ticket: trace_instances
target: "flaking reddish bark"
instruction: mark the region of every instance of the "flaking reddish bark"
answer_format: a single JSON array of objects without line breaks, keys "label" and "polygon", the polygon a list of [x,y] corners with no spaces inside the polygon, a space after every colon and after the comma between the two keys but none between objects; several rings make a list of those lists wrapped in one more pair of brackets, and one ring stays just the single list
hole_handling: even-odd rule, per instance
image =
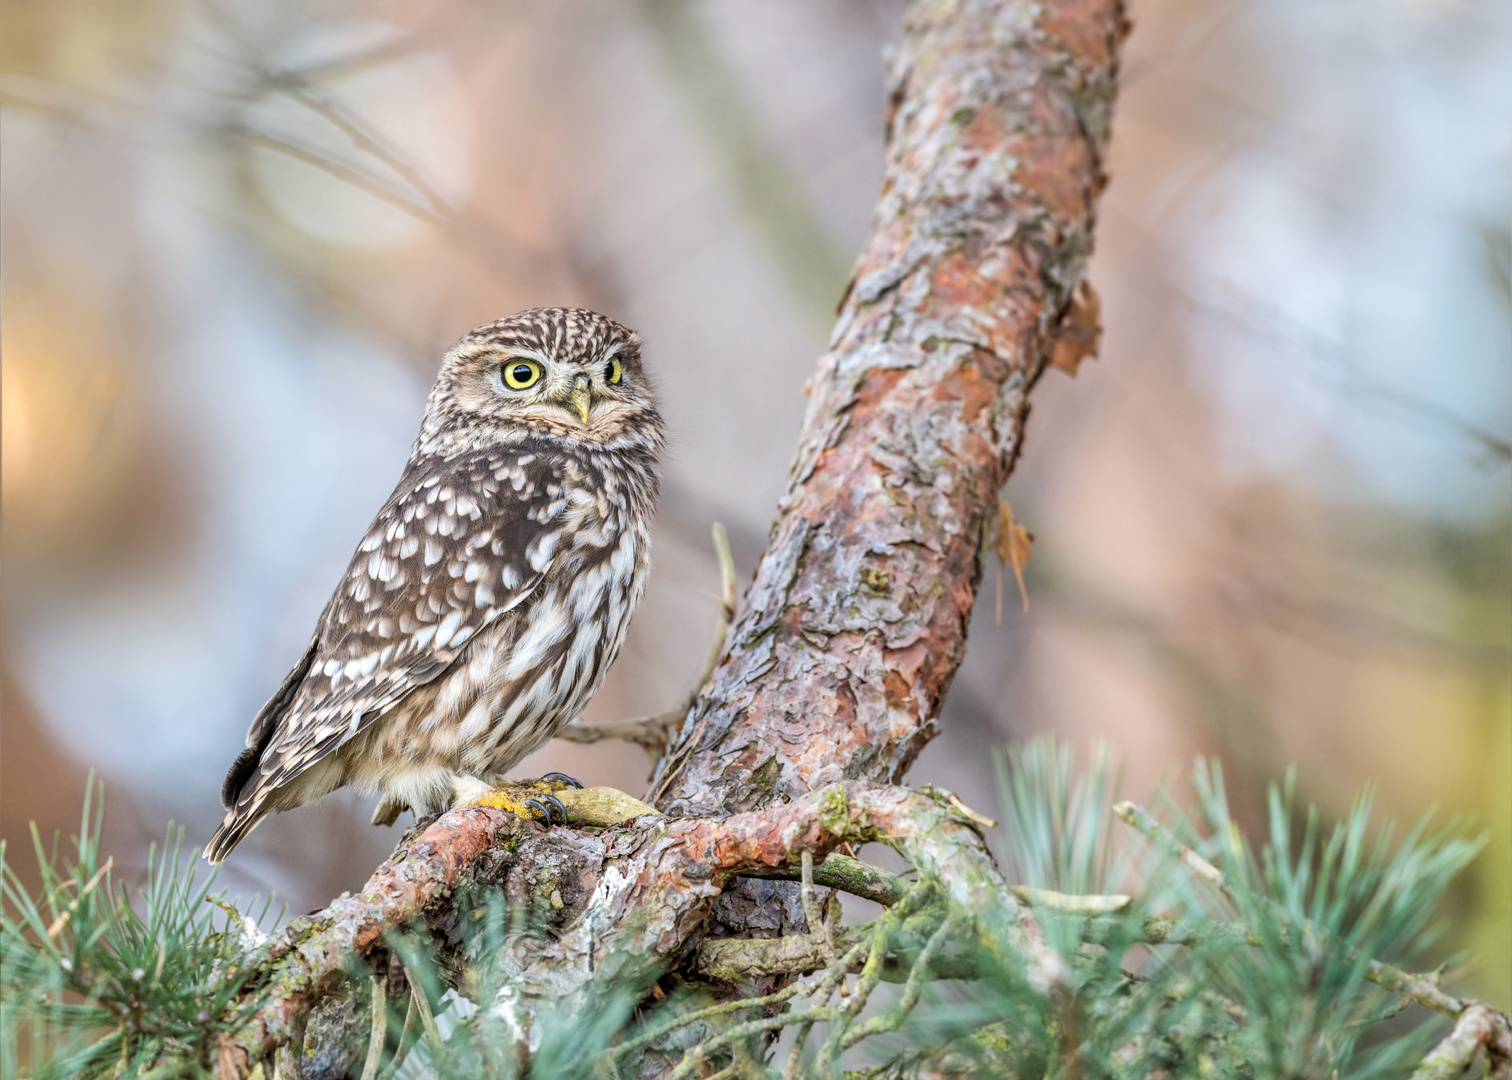
[{"label": "flaking reddish bark", "polygon": [[246,1060],[255,1061],[289,1042],[314,1004],[343,990],[353,955],[366,959],[390,931],[407,929],[450,896],[459,883],[477,872],[483,859],[493,850],[500,831],[517,829],[520,822],[507,812],[485,808],[471,808],[442,816],[382,865],[358,895],[341,897],[316,914],[285,925],[274,938],[263,961],[272,988],[265,1003],[248,1017],[236,1041]]},{"label": "flaking reddish bark", "polygon": [[808,412],[781,513],[713,679],[690,711],[653,789],[653,802],[673,815],[724,814],[793,798],[833,780],[860,777],[895,783],[938,728],[940,708],[961,660],[997,496],[1020,450],[1031,389],[1053,355],[1061,325],[1085,339],[1085,277],[1115,81],[1117,46],[1127,26],[1118,0],[1034,4],[981,1],[911,5],[901,50],[895,59],[886,171],[869,241],[854,270],[829,350],[810,382]]}]

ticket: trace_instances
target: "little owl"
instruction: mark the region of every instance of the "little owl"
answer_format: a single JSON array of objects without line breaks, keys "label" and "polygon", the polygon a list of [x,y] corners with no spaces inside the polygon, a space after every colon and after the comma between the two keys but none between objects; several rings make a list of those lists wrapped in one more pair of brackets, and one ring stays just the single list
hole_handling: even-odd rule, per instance
[{"label": "little owl", "polygon": [[[319,620],[307,651],[251,725],[245,748],[230,768],[221,794],[228,813],[206,849],[211,862],[221,861],[265,815],[314,801],[342,785],[383,793],[373,821],[390,824],[405,806],[421,816],[487,797],[513,765],[576,717],[613,663],[646,580],[663,427],[632,330],[580,308],[531,309],[474,330],[450,348],[430,393],[421,427],[398,485],[376,516]],[[528,790],[514,804],[546,815],[563,778]]]}]

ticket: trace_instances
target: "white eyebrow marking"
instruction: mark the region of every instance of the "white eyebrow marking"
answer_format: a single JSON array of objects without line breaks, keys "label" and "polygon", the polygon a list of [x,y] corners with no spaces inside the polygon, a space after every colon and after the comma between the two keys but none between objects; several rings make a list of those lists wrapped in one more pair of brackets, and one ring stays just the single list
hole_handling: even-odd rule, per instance
[{"label": "white eyebrow marking", "polygon": [[497,346],[499,352],[505,354],[505,359],[514,359],[519,358],[536,360],[544,365],[550,363],[550,358],[543,351],[528,347],[501,344]]}]

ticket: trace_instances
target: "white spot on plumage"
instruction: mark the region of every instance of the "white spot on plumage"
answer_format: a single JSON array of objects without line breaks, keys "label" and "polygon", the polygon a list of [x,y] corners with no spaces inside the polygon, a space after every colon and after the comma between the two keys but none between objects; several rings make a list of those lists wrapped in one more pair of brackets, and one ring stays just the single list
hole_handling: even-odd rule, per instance
[{"label": "white spot on plumage", "polygon": [[550,532],[534,541],[527,550],[527,559],[532,569],[539,573],[544,572],[556,550],[560,539],[560,533]]},{"label": "white spot on plumage", "polygon": [[444,618],[435,632],[434,641],[434,648],[444,648],[450,641],[463,620],[463,613],[459,610],[453,610]]}]

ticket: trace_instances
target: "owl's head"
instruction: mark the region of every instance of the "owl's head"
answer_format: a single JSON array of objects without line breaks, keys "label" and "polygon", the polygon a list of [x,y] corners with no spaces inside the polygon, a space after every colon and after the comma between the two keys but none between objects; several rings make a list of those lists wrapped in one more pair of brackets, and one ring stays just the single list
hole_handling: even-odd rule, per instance
[{"label": "owl's head", "polygon": [[459,441],[476,446],[521,433],[543,434],[605,448],[660,448],[663,425],[641,363],[639,337],[627,327],[592,311],[572,308],[537,308],[523,311],[470,331],[447,352],[427,403],[419,444]]}]

